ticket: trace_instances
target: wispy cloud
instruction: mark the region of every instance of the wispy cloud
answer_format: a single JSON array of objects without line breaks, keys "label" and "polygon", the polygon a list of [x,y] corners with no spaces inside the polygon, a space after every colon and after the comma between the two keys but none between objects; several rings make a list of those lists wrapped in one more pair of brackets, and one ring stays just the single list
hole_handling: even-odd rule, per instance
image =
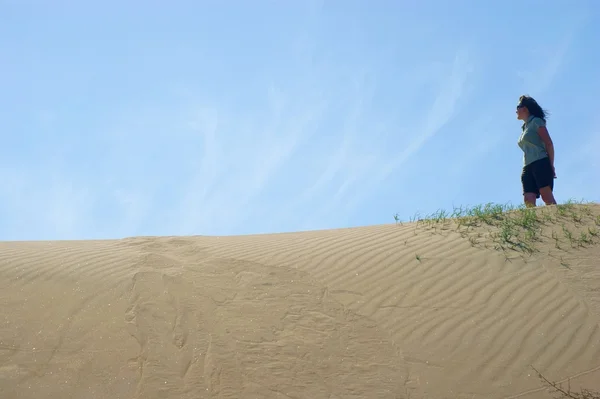
[{"label": "wispy cloud", "polygon": [[537,45],[526,50],[528,52],[520,64],[526,68],[517,70],[517,76],[525,82],[529,93],[542,93],[550,88],[555,78],[559,73],[564,65],[568,53],[577,35],[585,26],[589,19],[588,13],[582,13],[576,15],[569,23],[564,32],[556,41],[550,41],[541,46]]},{"label": "wispy cloud", "polygon": [[[383,142],[378,145],[376,152],[369,152],[364,148],[354,148],[351,154],[351,162],[345,165],[344,178],[340,180],[336,190],[324,204],[317,209],[304,225],[306,229],[312,225],[321,226],[320,220],[330,213],[348,214],[358,206],[385,182],[387,178],[400,168],[421,150],[431,138],[440,132],[456,113],[463,95],[469,74],[473,71],[473,66],[466,51],[459,51],[449,65],[445,72],[423,83],[430,86],[433,80],[438,87],[436,95],[430,104],[429,108],[425,107],[425,113],[409,116],[402,113],[402,125],[384,126],[386,136],[400,134],[404,131],[411,132],[403,136],[404,146],[399,148],[397,153],[394,148],[387,148],[388,143]],[[376,121],[372,120],[361,121],[363,126],[376,125]],[[341,162],[337,161],[335,165],[339,168]],[[416,126],[413,131],[409,126]],[[361,132],[366,135],[371,132]],[[412,93],[405,93],[410,97]],[[421,90],[422,86],[415,89]]]},{"label": "wispy cloud", "polygon": [[42,172],[33,168],[29,170],[22,168],[5,168],[0,175],[3,182],[1,196],[2,196],[1,207],[6,213],[3,218],[3,233],[0,229],[0,234],[6,235],[4,239],[30,236],[34,236],[38,239],[68,239],[77,236],[91,222],[90,215],[90,210],[93,200],[88,190],[54,170],[49,170]]},{"label": "wispy cloud", "polygon": [[420,119],[423,123],[422,127],[416,132],[416,136],[404,149],[385,165],[375,179],[375,181],[381,181],[385,179],[395,170],[418,152],[425,144],[429,140],[441,130],[452,118],[455,114],[465,87],[469,75],[473,70],[473,66],[470,62],[467,51],[461,51],[456,54],[447,74],[441,77],[439,82],[440,86],[438,93],[434,99],[426,115],[420,115]]},{"label": "wispy cloud", "polygon": [[216,139],[219,127],[219,115],[217,109],[207,108],[202,108],[193,111],[189,124],[190,129],[201,138],[201,151],[198,155],[199,163],[193,162],[187,167],[197,168],[187,183],[182,197],[171,218],[172,229],[176,231],[187,232],[194,229],[206,216],[206,211],[203,207],[207,199],[218,183],[219,172],[223,170],[223,162],[219,162],[223,150]]},{"label": "wispy cloud", "polygon": [[550,87],[561,66],[562,65],[573,38],[573,31],[562,38],[562,40],[555,46],[550,49],[551,54],[541,59],[545,59],[542,61],[536,57],[536,62],[533,71],[521,70],[517,72],[517,75],[527,83],[527,91],[530,93],[541,93]]},{"label": "wispy cloud", "polygon": [[[296,222],[310,226],[315,217],[327,210],[321,208],[324,197],[342,198],[344,194],[352,185],[353,181],[360,177],[358,173],[351,173],[358,169],[364,173],[368,173],[369,167],[362,162],[366,156],[360,152],[360,136],[366,133],[359,128],[364,121],[365,108],[370,102],[370,89],[365,87],[365,80],[357,79],[349,86],[352,93],[348,102],[345,98],[339,99],[334,95],[326,101],[330,105],[329,112],[336,105],[343,103],[343,109],[347,110],[345,118],[341,120],[332,119],[319,121],[319,128],[320,134],[331,138],[315,137],[317,144],[316,151],[307,151],[295,166],[298,170],[302,170],[307,184],[297,186],[295,193],[285,204],[274,212],[272,228],[276,224],[281,224],[281,221],[293,219],[293,215],[302,214],[302,218],[297,218]],[[307,161],[314,166],[314,174],[308,166]],[[338,114],[329,114],[328,116],[335,118]],[[318,210],[309,212],[310,209]]]},{"label": "wispy cloud", "polygon": [[203,148],[199,170],[190,179],[185,190],[183,200],[176,205],[178,212],[173,221],[173,230],[181,234],[202,233],[202,231],[228,231],[243,224],[246,219],[252,215],[252,205],[256,205],[277,174],[289,168],[289,161],[299,147],[315,133],[316,122],[326,105],[321,98],[308,87],[304,93],[288,93],[272,86],[265,94],[269,99],[269,109],[263,116],[240,117],[227,110],[218,110],[218,124],[216,116],[202,123],[199,132],[204,138]]},{"label": "wispy cloud", "polygon": [[[85,187],[81,187],[68,180],[64,181],[62,176],[54,176],[50,182],[45,199],[45,208],[33,207],[39,214],[37,220],[43,224],[54,228],[53,231],[47,231],[48,236],[53,236],[63,238],[68,238],[76,236],[86,227],[86,223],[91,222],[90,213],[90,206],[93,200],[90,196],[88,191]],[[46,223],[42,222],[46,219]]]}]

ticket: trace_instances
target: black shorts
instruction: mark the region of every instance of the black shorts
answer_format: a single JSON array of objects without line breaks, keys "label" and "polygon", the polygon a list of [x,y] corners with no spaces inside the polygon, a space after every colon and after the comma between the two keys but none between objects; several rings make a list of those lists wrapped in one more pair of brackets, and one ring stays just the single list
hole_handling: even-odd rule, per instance
[{"label": "black shorts", "polygon": [[548,157],[545,157],[529,164],[524,167],[521,175],[521,179],[523,190],[523,194],[528,193],[536,193],[536,199],[540,197],[539,189],[548,186],[550,186],[553,191],[554,179],[554,174],[552,166]]}]

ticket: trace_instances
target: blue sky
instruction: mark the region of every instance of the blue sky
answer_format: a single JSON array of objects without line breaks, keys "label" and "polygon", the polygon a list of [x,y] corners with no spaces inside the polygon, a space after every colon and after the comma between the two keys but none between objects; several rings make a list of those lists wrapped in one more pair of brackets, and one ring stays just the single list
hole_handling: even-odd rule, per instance
[{"label": "blue sky", "polygon": [[572,198],[600,201],[600,78],[600,1],[493,1],[263,1],[56,1],[0,0],[0,240],[92,239],[147,235],[226,235],[293,231],[392,223],[395,212],[406,220],[415,214],[464,204],[521,202],[520,174],[523,156],[517,144],[521,123],[514,118],[518,96],[527,92],[552,112],[547,125],[556,147],[556,198],[561,201]]}]

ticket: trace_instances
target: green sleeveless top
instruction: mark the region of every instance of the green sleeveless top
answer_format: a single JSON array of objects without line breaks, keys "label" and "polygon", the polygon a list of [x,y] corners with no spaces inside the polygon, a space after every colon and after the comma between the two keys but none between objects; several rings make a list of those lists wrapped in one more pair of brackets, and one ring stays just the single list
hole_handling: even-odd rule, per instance
[{"label": "green sleeveless top", "polygon": [[545,146],[538,133],[538,128],[546,125],[545,121],[538,117],[530,116],[523,125],[522,129],[522,133],[518,141],[518,145],[522,149],[524,166],[543,158],[548,157],[548,154]]}]

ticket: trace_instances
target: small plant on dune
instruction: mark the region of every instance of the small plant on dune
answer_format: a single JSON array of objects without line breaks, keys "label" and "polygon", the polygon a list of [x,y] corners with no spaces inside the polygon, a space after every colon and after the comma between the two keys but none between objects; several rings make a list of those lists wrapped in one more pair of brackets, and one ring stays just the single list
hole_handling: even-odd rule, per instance
[{"label": "small plant on dune", "polygon": [[552,382],[546,378],[543,374],[538,371],[535,367],[531,366],[538,376],[543,383],[546,384],[553,393],[559,395],[558,398],[577,399],[600,399],[600,392],[593,391],[585,389],[581,389],[580,392],[575,392],[571,390],[570,379],[567,382],[567,387],[563,387],[561,383]]},{"label": "small plant on dune", "polygon": [[525,232],[525,238],[526,240],[531,242],[536,241],[540,238],[539,237],[540,232],[535,228],[530,228],[532,229],[527,229]]},{"label": "small plant on dune", "polygon": [[551,213],[544,210],[544,211],[541,212],[544,220],[544,222],[551,223],[555,221],[555,219],[553,218]]},{"label": "small plant on dune", "polygon": [[531,208],[522,208],[518,210],[517,215],[514,220],[516,224],[525,229],[530,229],[536,227],[540,222],[539,217],[538,219],[538,214],[535,209]]},{"label": "small plant on dune", "polygon": [[568,216],[569,212],[573,210],[575,203],[573,200],[569,200],[562,204],[557,204],[556,206],[558,214],[563,217]]},{"label": "small plant on dune", "polygon": [[580,232],[580,236],[578,240],[580,246],[590,245],[594,243],[593,236],[586,232],[582,231]]},{"label": "small plant on dune", "polygon": [[582,205],[581,208],[582,211],[585,216],[592,216],[593,214],[593,212],[591,208],[587,205]]},{"label": "small plant on dune", "polygon": [[501,240],[502,243],[506,244],[510,244],[514,243],[513,239],[516,237],[517,233],[513,226],[509,223],[505,223],[505,224],[501,226],[501,230],[499,236]]},{"label": "small plant on dune", "polygon": [[560,249],[560,239],[557,233],[553,230],[552,233],[552,239],[556,240],[555,241],[555,248]]},{"label": "small plant on dune", "polygon": [[564,234],[571,244],[573,247],[574,238],[573,233],[564,225],[563,224],[562,229]]},{"label": "small plant on dune", "polygon": [[409,221],[412,223],[415,222],[419,222],[421,219],[419,213],[417,213],[411,217]]},{"label": "small plant on dune", "polygon": [[469,237],[469,240],[472,246],[475,246],[477,243],[477,237],[473,236]]}]

